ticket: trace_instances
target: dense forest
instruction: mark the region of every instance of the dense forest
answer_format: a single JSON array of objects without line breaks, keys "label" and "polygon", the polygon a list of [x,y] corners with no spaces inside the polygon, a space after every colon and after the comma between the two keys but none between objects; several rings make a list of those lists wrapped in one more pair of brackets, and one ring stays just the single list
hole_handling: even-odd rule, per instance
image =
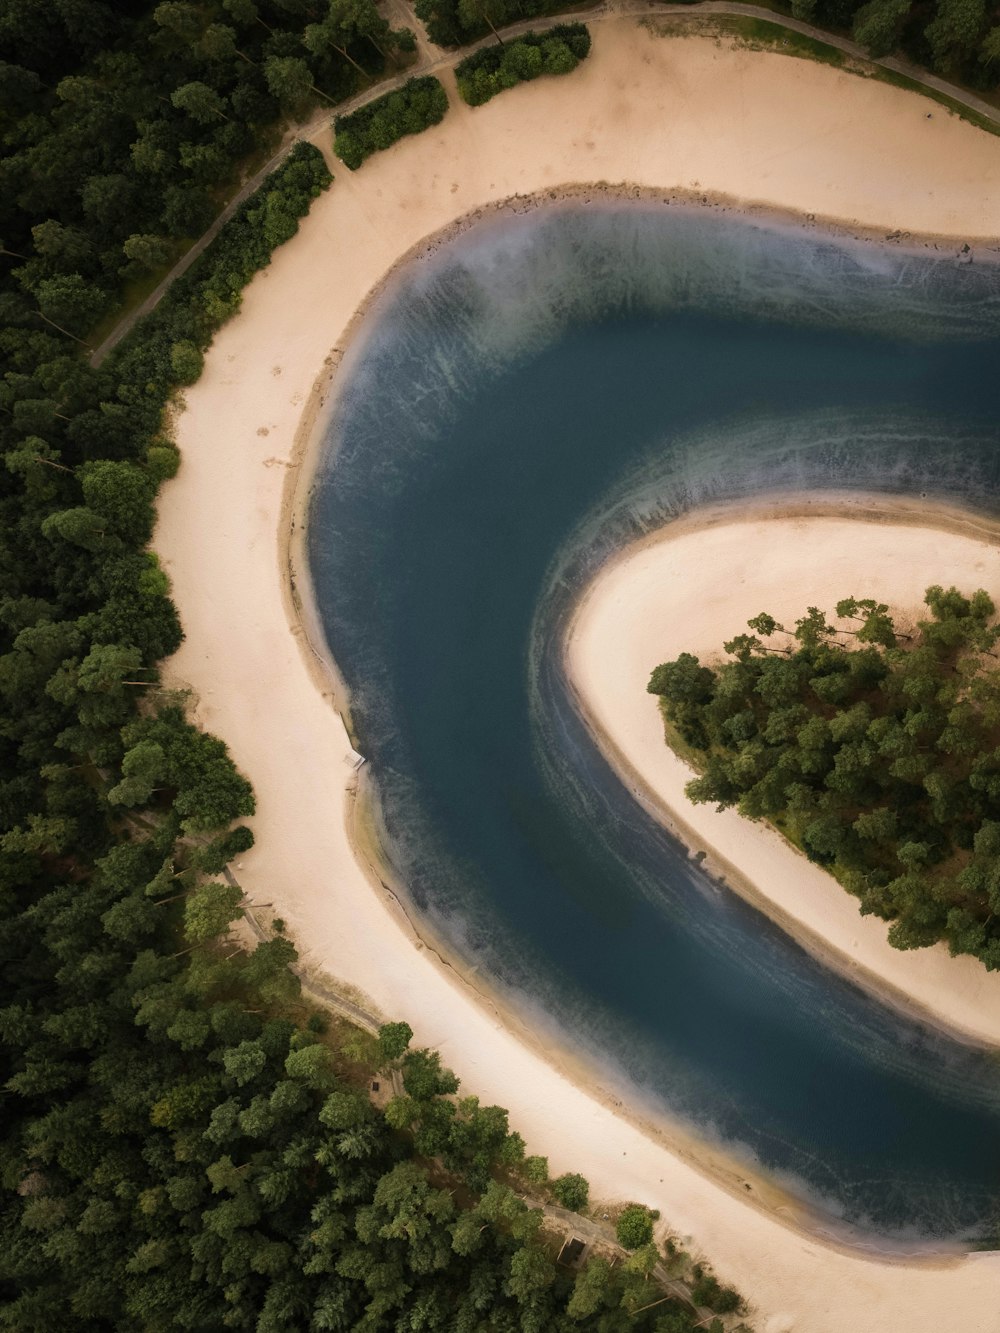
[{"label": "dense forest", "polygon": [[215,0],[197,4],[173,0],[153,6],[136,1],[64,0],[50,4],[8,3],[0,11],[0,95],[3,149],[0,159],[0,233],[6,270],[0,324],[57,327],[74,336],[84,336],[120,298],[122,285],[158,271],[211,222],[240,171],[273,145],[281,116],[300,114],[318,101],[329,104],[362,87],[413,41],[411,33],[392,31],[370,0],[338,0],[320,5],[304,0]]},{"label": "dense forest", "polygon": [[944,939],[953,954],[972,953],[991,969],[1000,968],[1000,673],[996,648],[1000,635],[991,598],[981,590],[970,596],[934,585],[924,597],[929,613],[907,636],[898,632],[886,604],[850,596],[836,604],[837,625],[814,606],[789,631],[764,612],[747,623],[750,630],[723,645],[730,659],[714,669],[687,653],[654,669],[647,689],[660,697],[669,741],[694,761],[702,774],[686,787],[691,800],[736,808],[748,818],[769,821],[859,898],[862,911],[890,920],[889,939],[899,949],[919,948]]},{"label": "dense forest", "polygon": [[785,0],[777,7],[795,17],[833,30],[850,34],[875,57],[897,52],[917,64],[984,92],[1000,86],[1000,8],[983,0],[862,0]]},{"label": "dense forest", "polygon": [[179,646],[182,631],[165,576],[149,546],[157,488],[180,464],[164,423],[177,393],[197,379],[214,332],[239,308],[242,289],[332,180],[319,150],[302,143],[240,208],[201,257],[96,370],[80,346],[123,297],[149,281],[215,216],[224,196],[274,141],[280,117],[351,93],[413,42],[388,28],[367,0],[135,4],[81,0],[0,4],[3,237],[0,278],[0,1061],[0,1327],[23,1333],[81,1330],[486,1330],[633,1329],[677,1333],[706,1326],[704,1305],[730,1311],[740,1299],[685,1256],[670,1254],[671,1271],[689,1278],[691,1300],[667,1298],[657,1281],[665,1271],[644,1208],[625,1210],[621,1243],[575,1268],[559,1265],[542,1206],[587,1207],[587,1181],[573,1173],[549,1182],[546,1160],[530,1156],[502,1110],[463,1095],[436,1053],[412,1048],[403,1022],[364,1035],[304,1001],[282,924],[254,948],[239,942],[243,895],[227,866],[252,844],[253,793],[221,742],[188,724],[183,701],[161,687],[158,664]]}]

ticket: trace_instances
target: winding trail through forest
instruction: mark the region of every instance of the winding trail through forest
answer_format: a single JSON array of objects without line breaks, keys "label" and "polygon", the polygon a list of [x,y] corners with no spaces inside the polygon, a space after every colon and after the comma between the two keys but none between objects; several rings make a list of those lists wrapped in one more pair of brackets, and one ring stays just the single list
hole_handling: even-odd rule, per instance
[{"label": "winding trail through forest", "polygon": [[[818,41],[866,65],[904,76],[925,88],[949,98],[1000,127],[1000,108],[930,73],[892,56],[873,60],[859,44],[763,7],[726,0],[704,0],[698,4],[662,4],[655,1],[606,0],[591,9],[526,20],[499,30],[502,36],[514,37],[531,30],[546,30],[568,21],[602,22],[608,19],[683,16],[687,18],[733,16],[760,19]],[[125,315],[88,358],[96,369],[141,318],[153,311],[173,282],[191,267],[241,205],[280,164],[299,141],[313,141],[330,122],[331,108],[325,107],[287,133],[278,151],[243,184],[204,234],[185,252],[141,305]],[[431,43],[409,0],[392,0],[393,20],[412,29],[417,37],[417,59],[397,75],[377,83],[336,106],[336,115],[349,113],[402,86],[410,78],[449,70],[472,52],[493,43],[492,35],[452,52]]]}]

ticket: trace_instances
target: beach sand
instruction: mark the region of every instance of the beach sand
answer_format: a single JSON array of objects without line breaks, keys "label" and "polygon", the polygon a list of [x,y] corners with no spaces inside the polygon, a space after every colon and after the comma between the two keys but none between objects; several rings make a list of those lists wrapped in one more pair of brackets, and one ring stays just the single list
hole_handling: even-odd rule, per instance
[{"label": "beach sand", "polygon": [[573,76],[521,86],[475,112],[456,104],[441,125],[372,159],[354,176],[336,164],[337,179],[290,242],[246,291],[241,314],[219,333],[175,426],[184,466],[162,492],[155,544],[172,579],[187,638],[167,669],[170,684],[191,688],[197,721],[223,738],[257,791],[256,846],[234,869],[251,897],[285,919],[308,967],[336,978],[389,1018],[407,1018],[420,1044],[436,1046],[470,1092],[505,1106],[533,1152],[548,1153],[553,1171],[582,1170],[597,1198],[647,1201],[758,1304],[757,1333],[938,1332],[959,1322],[966,1333],[997,1329],[995,1297],[1000,1257],[985,1256],[902,1262],[886,1255],[850,1253],[800,1231],[754,1204],[739,1180],[710,1176],[612,1106],[612,1096],[577,1085],[555,1052],[534,1050],[530,1032],[503,1017],[415,938],[404,917],[354,853],[354,760],[338,708],[348,706],[308,637],[290,581],[289,526],[300,524],[320,420],[355,315],[395,262],[459,219],[512,199],[592,182],[626,183],[717,203],[717,197],[839,220],[848,229],[900,230],[991,242],[1000,236],[1000,142],[910,94],[818,64],[734,48],[726,39],[667,39],[630,20],[595,23],[593,55]]}]

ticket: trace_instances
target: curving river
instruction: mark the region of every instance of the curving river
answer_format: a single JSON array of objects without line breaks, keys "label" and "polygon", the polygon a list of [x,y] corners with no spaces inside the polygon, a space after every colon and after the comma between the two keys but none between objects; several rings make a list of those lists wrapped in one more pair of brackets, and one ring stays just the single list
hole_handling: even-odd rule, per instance
[{"label": "curving river", "polygon": [[623,1100],[669,1115],[840,1220],[883,1235],[991,1243],[1000,1206],[1000,1063],[887,1010],[817,963],[757,912],[714,883],[639,806],[598,753],[570,700],[561,664],[562,630],[576,593],[609,551],[701,503],[783,490],[866,489],[943,496],[989,512],[1000,508],[1000,268],[834,240],[820,233],[656,205],[559,206],[479,225],[402,270],[373,305],[347,358],[309,517],[309,555],[316,601],[333,654],[350,688],[353,722],[377,783],[389,859],[431,929],[549,1038],[570,1045],[619,1083]]}]

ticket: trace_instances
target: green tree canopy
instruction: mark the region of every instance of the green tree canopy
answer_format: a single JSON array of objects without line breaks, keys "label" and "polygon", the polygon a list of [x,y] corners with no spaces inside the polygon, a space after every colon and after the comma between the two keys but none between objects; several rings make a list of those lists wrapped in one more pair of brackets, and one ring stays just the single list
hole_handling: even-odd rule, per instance
[{"label": "green tree canopy", "polygon": [[[771,655],[757,636],[738,635],[724,646],[735,659],[712,670],[687,653],[654,669],[648,688],[660,698],[668,735],[702,770],[686,790],[692,800],[737,807],[745,817],[771,820],[810,857],[827,867],[861,902],[861,907],[892,922],[888,939],[898,948],[919,948],[945,938],[953,952],[973,951],[989,968],[1000,964],[1000,933],[995,931],[992,886],[980,873],[979,841],[1000,817],[1000,781],[994,773],[1000,738],[1000,681],[994,649],[1000,635],[991,598],[981,589],[970,596],[935,585],[925,591],[928,617],[919,621],[915,634],[899,634],[886,603],[850,596],[837,603],[838,626],[813,606],[796,623],[797,650],[787,657]],[[748,623],[768,638],[781,627],[764,612]]]}]

